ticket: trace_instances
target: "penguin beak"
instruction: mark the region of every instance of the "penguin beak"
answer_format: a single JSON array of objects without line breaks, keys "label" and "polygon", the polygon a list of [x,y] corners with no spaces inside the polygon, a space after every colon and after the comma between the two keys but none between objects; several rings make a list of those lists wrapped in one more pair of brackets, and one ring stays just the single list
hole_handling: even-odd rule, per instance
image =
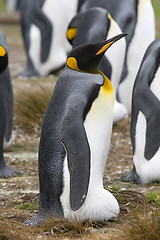
[{"label": "penguin beak", "polygon": [[112,38],[108,40],[103,42],[102,46],[96,54],[97,55],[98,55],[105,52],[112,44],[119,40],[123,37],[129,34],[120,34],[118,35],[117,35]]},{"label": "penguin beak", "polygon": [[5,49],[0,45],[0,56],[3,57],[6,53]]}]

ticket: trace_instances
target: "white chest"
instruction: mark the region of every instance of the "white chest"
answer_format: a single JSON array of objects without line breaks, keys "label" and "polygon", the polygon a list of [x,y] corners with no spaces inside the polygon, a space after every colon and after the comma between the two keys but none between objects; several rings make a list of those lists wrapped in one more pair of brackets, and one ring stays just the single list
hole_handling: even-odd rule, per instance
[{"label": "white chest", "polygon": [[43,63],[42,64],[40,56],[42,47],[41,44],[41,37],[40,30],[33,24],[31,25],[30,36],[30,44],[31,42],[29,53],[35,67],[38,73],[42,76],[46,75],[52,70],[54,70],[60,67],[65,63],[66,59],[67,53],[71,48],[67,40],[66,35],[68,24],[73,16],[75,15],[77,7],[78,1],[76,0],[46,0],[43,6],[42,10],[46,15],[51,22],[53,27],[53,32],[50,52],[47,61]]},{"label": "white chest", "polygon": [[149,45],[155,38],[155,26],[154,13],[152,5],[150,0],[139,0],[138,9],[137,21],[133,37],[129,46],[127,54],[127,60],[126,58],[128,72],[126,77],[120,85],[119,88],[119,94],[121,102],[126,106],[130,114],[131,110],[131,107],[132,91],[135,79],[143,57],[146,50]]}]

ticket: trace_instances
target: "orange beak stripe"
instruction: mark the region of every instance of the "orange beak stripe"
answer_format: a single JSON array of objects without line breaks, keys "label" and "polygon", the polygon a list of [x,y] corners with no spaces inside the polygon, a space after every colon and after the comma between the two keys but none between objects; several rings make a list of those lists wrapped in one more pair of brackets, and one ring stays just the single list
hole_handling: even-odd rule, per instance
[{"label": "orange beak stripe", "polygon": [[97,55],[98,55],[102,53],[108,49],[114,42],[113,40],[112,42],[108,43],[101,48],[96,54]]}]

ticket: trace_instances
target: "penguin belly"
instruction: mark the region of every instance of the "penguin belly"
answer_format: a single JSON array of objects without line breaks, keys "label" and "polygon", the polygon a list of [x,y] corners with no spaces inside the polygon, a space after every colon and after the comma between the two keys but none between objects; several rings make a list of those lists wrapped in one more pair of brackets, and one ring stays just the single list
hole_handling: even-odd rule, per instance
[{"label": "penguin belly", "polygon": [[70,177],[68,168],[67,157],[65,158],[64,165],[64,187],[63,192],[61,196],[61,201],[64,213],[65,218],[72,220],[76,220],[82,222],[86,220],[101,221],[106,221],[113,218],[117,217],[119,210],[119,206],[117,201],[113,195],[108,191],[103,188],[103,174],[109,149],[113,118],[113,96],[107,96],[101,89],[99,95],[93,103],[91,108],[86,117],[84,124],[90,148],[91,155],[90,168],[90,178],[87,195],[86,199],[84,203],[77,211],[73,211],[70,207],[69,197],[70,193]]},{"label": "penguin belly", "polygon": [[[142,112],[139,112],[137,120],[136,129],[135,144],[136,142],[135,149],[135,153],[133,157],[133,161],[136,168],[136,171],[141,180],[142,184],[147,184],[151,182],[158,181],[160,181],[160,147],[158,150],[152,158],[148,161],[144,156],[146,134],[146,130],[147,124],[146,119]],[[160,76],[160,68],[159,68],[150,86],[150,89],[159,100],[160,100],[160,90],[159,92],[160,86],[160,80],[159,82]]]},{"label": "penguin belly", "polygon": [[[115,93],[116,96],[117,92],[117,91],[120,80],[120,75],[121,77],[124,62],[126,49],[126,42],[125,38],[123,38],[117,43],[115,43],[114,48],[109,48],[105,55],[108,59],[112,66],[112,70],[111,79],[110,79],[112,83]],[[124,118],[128,116],[128,112],[125,106],[121,103],[116,100],[118,99],[115,99],[114,106],[113,115],[113,119],[114,123],[116,123]],[[111,24],[107,37],[108,39],[118,34],[122,33],[121,29],[120,28],[112,18]]]},{"label": "penguin belly", "polygon": [[[131,106],[132,92],[135,79],[143,57],[146,50],[149,45],[155,38],[155,29],[154,14],[152,6],[150,0],[145,0],[147,1],[139,1],[138,10],[137,21],[135,29],[134,35],[129,46],[127,55],[126,59],[127,63],[128,73],[125,79],[120,83],[118,93],[119,91],[119,97],[121,102],[125,105],[128,110],[129,113],[131,113]],[[144,37],[141,36],[143,35]]]},{"label": "penguin belly", "polygon": [[64,65],[66,60],[67,54],[71,49],[71,47],[66,38],[66,33],[68,25],[68,24],[76,12],[78,2],[75,0],[69,3],[69,1],[67,0],[56,1],[48,0],[44,3],[42,10],[46,15],[52,24],[53,28],[51,47],[49,55],[46,61],[44,62],[41,61],[40,54],[42,46],[41,45],[41,37],[40,30],[33,24],[32,24],[30,32],[30,40],[31,46],[30,44],[29,54],[36,69],[40,76],[46,76],[52,71],[56,70]]}]

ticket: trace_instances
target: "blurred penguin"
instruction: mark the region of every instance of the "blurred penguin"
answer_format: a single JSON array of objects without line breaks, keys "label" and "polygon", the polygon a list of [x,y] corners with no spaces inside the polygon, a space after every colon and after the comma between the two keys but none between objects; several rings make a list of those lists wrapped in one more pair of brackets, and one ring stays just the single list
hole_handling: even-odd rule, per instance
[{"label": "blurred penguin", "polygon": [[8,64],[8,50],[6,40],[4,35],[1,31],[0,34],[0,178],[2,178],[11,177],[16,175],[16,171],[14,169],[7,166],[4,159],[3,148],[6,148],[10,146],[11,140],[13,121],[13,93],[10,74]]},{"label": "blurred penguin", "polygon": [[148,46],[155,38],[155,26],[154,13],[152,5],[151,0],[123,0],[119,1],[115,0],[109,1],[111,0],[86,0],[79,11],[83,11],[92,7],[101,7],[107,9],[111,14],[114,19],[118,24],[123,32],[128,33],[128,37],[126,39],[126,54],[125,61],[118,91],[118,97],[119,101],[125,105],[129,114],[131,111],[131,102],[132,92],[134,81],[144,54]]},{"label": "blurred penguin", "polygon": [[[72,46],[76,47],[85,43],[94,43],[98,41],[102,41],[111,38],[116,35],[122,33],[121,29],[108,12],[104,8],[94,7],[79,13],[72,19],[69,25],[67,33],[67,37]],[[121,40],[114,44],[114,48],[110,48],[105,54],[100,64],[100,69],[111,81],[114,88],[115,94],[116,94],[118,86],[122,72],[125,56],[126,46],[126,42],[124,37]],[[115,101],[114,108],[114,123],[115,123],[127,116],[127,111],[124,105]]]},{"label": "blurred penguin", "polygon": [[157,181],[160,181],[160,38],[151,43],[146,52],[137,75],[133,90],[132,104],[131,125],[131,136],[133,151],[133,159],[134,167],[130,172],[125,174],[122,178],[125,182],[126,181],[136,182],[140,184],[146,184]]},{"label": "blurred penguin", "polygon": [[152,5],[151,0],[139,0],[137,3],[137,11],[136,9],[137,14],[136,23],[133,36],[129,45],[126,57],[126,61],[127,71],[126,75],[122,77],[118,92],[119,96],[119,100],[125,105],[128,110],[129,114],[131,112],[132,92],[135,79],[142,60],[145,52],[148,47],[153,40],[155,40],[155,20],[154,13]]},{"label": "blurred penguin", "polygon": [[22,0],[7,0],[5,1],[6,3],[8,13],[9,12],[15,12],[20,10],[20,4]]},{"label": "blurred penguin", "polygon": [[35,76],[45,76],[63,67],[68,53],[71,49],[65,35],[67,28],[68,24],[77,11],[78,7],[78,0],[40,0],[28,0],[27,3],[23,0],[23,7],[21,7],[22,30],[24,38],[28,61],[27,68],[21,73],[17,75],[20,76],[28,77]]}]

